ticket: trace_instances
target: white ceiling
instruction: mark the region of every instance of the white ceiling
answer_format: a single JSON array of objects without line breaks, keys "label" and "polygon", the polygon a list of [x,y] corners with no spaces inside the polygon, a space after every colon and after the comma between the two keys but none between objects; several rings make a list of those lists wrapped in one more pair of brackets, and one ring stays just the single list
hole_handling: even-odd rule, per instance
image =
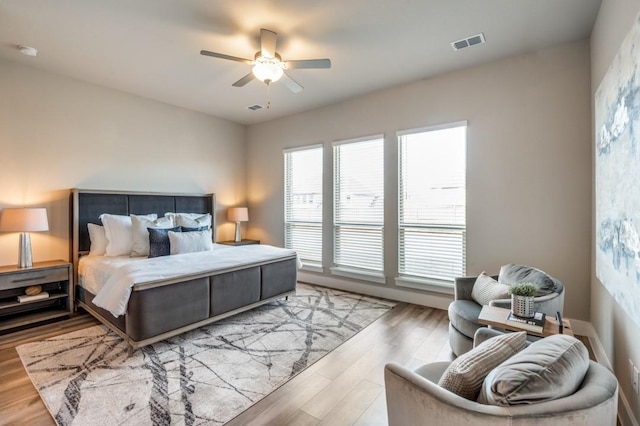
[{"label": "white ceiling", "polygon": [[[340,101],[355,96],[519,53],[589,37],[602,0],[0,0],[0,60],[11,61],[246,124],[257,123]],[[251,112],[247,107],[254,104],[266,105],[267,87],[256,79],[241,89],[231,84],[250,71],[249,65],[199,55],[201,49],[252,59],[259,46],[260,27],[278,32],[278,51],[284,59],[331,58],[333,67],[329,70],[290,69],[289,74],[306,89],[295,95],[278,82],[271,86],[271,108]],[[450,42],[484,32],[487,43],[455,52]],[[15,46],[20,44],[34,46],[39,52],[36,58],[20,54]]]}]

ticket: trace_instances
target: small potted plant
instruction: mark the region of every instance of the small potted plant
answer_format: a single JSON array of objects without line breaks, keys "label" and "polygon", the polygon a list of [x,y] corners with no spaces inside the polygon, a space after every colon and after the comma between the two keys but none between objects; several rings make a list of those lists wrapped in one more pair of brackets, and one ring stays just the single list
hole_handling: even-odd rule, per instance
[{"label": "small potted plant", "polygon": [[534,283],[528,283],[515,283],[510,285],[508,291],[511,296],[511,309],[514,315],[521,317],[528,318],[534,317],[535,313],[534,298],[538,291],[539,287]]}]

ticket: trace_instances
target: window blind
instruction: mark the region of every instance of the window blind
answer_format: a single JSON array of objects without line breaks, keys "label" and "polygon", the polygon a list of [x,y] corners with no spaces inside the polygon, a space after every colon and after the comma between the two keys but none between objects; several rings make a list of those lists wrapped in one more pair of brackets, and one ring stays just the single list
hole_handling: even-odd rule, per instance
[{"label": "window blind", "polygon": [[322,196],[322,145],[316,145],[306,148],[284,151],[285,169],[285,247],[296,250],[300,259],[304,262],[309,262],[320,265],[322,261]]},{"label": "window blind", "polygon": [[421,278],[438,282],[452,282],[455,277],[465,275],[466,262],[466,124],[399,135],[399,275]]},{"label": "window blind", "polygon": [[384,159],[383,155],[384,141],[382,135],[363,140],[339,142],[334,144],[334,266],[345,267],[377,272],[383,272],[384,186]]}]

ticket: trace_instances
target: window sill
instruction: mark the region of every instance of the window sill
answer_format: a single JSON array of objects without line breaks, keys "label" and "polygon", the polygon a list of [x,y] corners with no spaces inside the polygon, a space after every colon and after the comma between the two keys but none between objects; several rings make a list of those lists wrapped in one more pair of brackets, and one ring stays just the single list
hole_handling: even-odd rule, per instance
[{"label": "window sill", "polygon": [[302,265],[300,269],[300,270],[305,271],[320,273],[324,273],[324,269],[321,264],[312,262],[304,261],[302,261]]},{"label": "window sill", "polygon": [[402,287],[423,290],[452,295],[454,294],[454,290],[453,283],[432,279],[406,276],[401,276],[394,279],[397,286]]},{"label": "window sill", "polygon": [[383,273],[368,272],[362,270],[343,267],[331,267],[331,273],[335,275],[367,281],[368,281],[380,284],[386,284],[386,278]]}]

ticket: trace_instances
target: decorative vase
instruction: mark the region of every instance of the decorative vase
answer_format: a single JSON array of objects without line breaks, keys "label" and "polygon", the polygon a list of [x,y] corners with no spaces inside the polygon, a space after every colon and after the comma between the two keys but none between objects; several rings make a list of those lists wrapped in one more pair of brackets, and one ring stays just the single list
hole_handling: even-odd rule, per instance
[{"label": "decorative vase", "polygon": [[511,295],[511,310],[513,314],[519,317],[527,318],[531,318],[535,316],[534,297],[527,296]]}]

